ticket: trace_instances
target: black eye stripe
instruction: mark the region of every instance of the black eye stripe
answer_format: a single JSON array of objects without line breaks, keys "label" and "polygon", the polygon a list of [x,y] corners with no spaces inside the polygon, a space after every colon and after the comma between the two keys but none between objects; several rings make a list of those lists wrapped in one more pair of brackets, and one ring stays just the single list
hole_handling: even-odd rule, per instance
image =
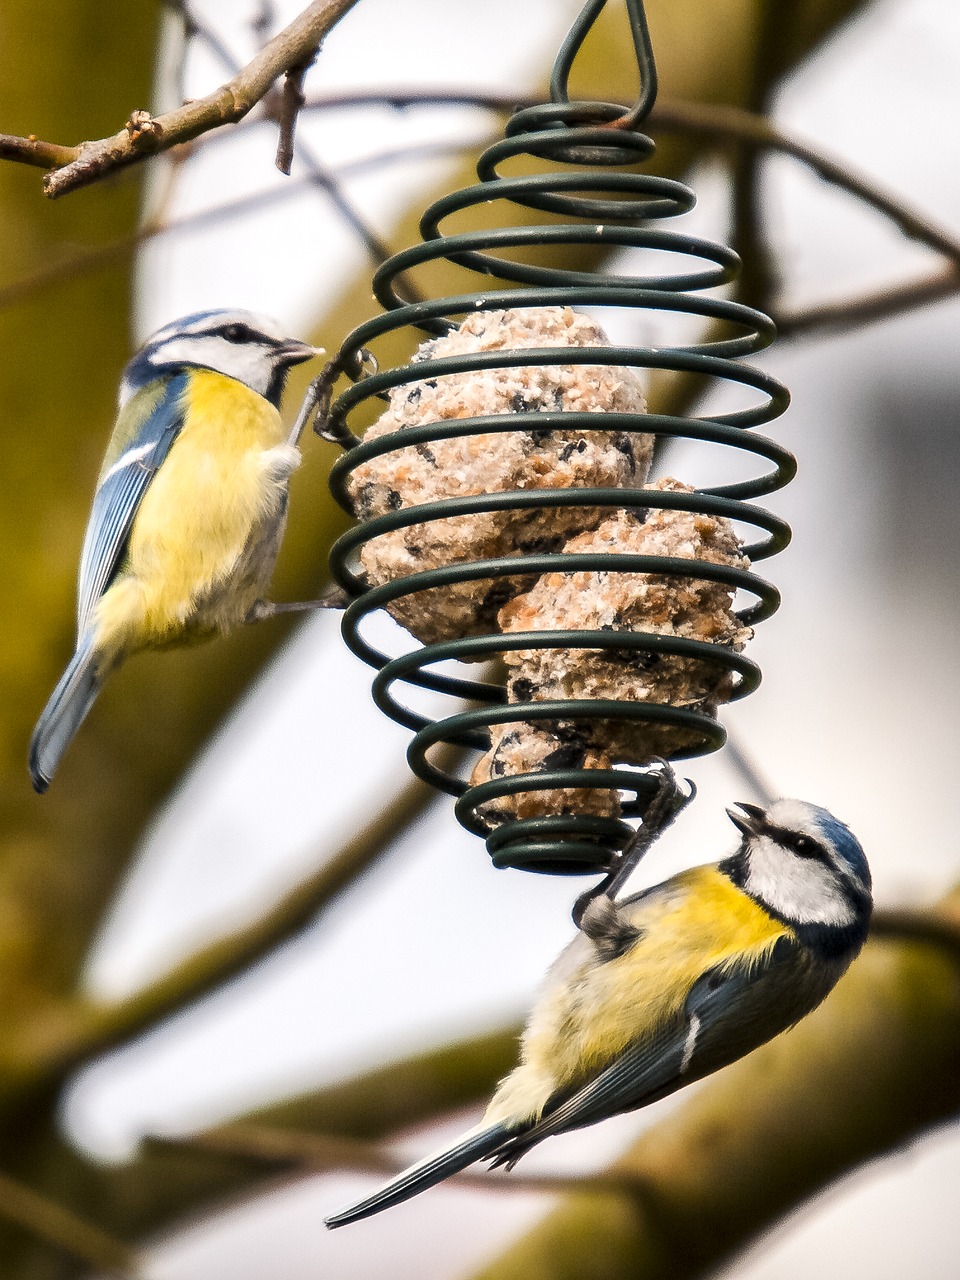
[{"label": "black eye stripe", "polygon": [[258,340],[259,336],[245,324],[239,323],[231,323],[215,330],[216,334],[233,343],[241,343]]},{"label": "black eye stripe", "polygon": [[776,827],[769,827],[766,833],[772,838],[799,857],[817,859],[827,864],[832,865],[827,849],[816,839],[808,835]]}]

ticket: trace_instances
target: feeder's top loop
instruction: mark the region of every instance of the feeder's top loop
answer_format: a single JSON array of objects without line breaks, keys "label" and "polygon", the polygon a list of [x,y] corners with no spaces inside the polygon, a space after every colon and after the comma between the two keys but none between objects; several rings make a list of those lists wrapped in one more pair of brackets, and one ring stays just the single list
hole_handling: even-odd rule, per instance
[{"label": "feeder's top loop", "polygon": [[[625,0],[638,66],[640,81],[639,97],[633,107],[614,122],[614,127],[631,129],[644,120],[654,104],[657,91],[657,73],[644,9],[643,0]],[[554,66],[550,84],[551,100],[555,103],[569,103],[568,81],[572,66],[590,30],[607,4],[607,0],[588,0],[560,48]]]},{"label": "feeder's top loop", "polygon": [[[633,163],[638,158],[627,150],[609,145],[597,145],[596,135],[591,132],[589,139],[579,137],[585,125],[608,131],[613,139],[619,131],[634,131],[651,110],[657,94],[657,73],[643,4],[643,0],[625,0],[639,74],[639,95],[634,105],[628,110],[617,104],[601,101],[571,102],[568,85],[570,73],[588,35],[608,0],[588,0],[561,46],[553,67],[550,84],[550,102],[518,109],[507,124],[506,137],[526,134],[527,151],[543,156],[544,151],[531,141],[529,134],[543,133],[551,137],[551,142],[544,147],[546,156],[564,162],[589,166]],[[570,139],[558,148],[556,135],[565,129],[571,133]]]}]

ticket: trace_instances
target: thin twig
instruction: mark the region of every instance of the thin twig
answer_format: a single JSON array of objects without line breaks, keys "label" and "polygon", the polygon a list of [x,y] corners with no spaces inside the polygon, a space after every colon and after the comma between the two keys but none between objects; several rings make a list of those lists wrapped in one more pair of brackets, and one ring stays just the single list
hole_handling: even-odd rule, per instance
[{"label": "thin twig", "polygon": [[401,87],[372,90],[345,90],[308,96],[303,108],[304,112],[352,109],[359,107],[387,107],[402,111],[417,107],[448,106],[474,107],[501,113],[509,113],[519,107],[528,107],[545,103],[543,95],[498,93],[480,90],[463,90],[452,86],[415,89]]},{"label": "thin twig", "polygon": [[[651,130],[711,137],[721,141],[735,141],[752,148],[788,155],[834,186],[850,193],[892,220],[905,235],[960,263],[960,239],[932,223],[926,216],[847,164],[774,124],[767,116],[736,107],[661,97],[648,118]],[[384,106],[403,110],[418,106],[473,106],[499,112],[544,101],[541,96],[459,91],[452,88],[419,91],[397,88],[312,95],[304,105],[304,112]]]},{"label": "thin twig", "polygon": [[133,1278],[139,1274],[139,1265],[135,1250],[46,1196],[0,1172],[0,1218],[16,1225],[47,1245],[96,1270],[113,1276]]},{"label": "thin twig", "polygon": [[[301,142],[299,149],[300,158],[314,184],[324,191],[337,213],[353,230],[363,244],[375,265],[380,266],[390,255],[390,248],[376,232],[346,195],[337,179],[310,148]],[[239,74],[240,64],[217,33],[191,14],[193,32],[221,62],[230,75]],[[305,101],[302,91],[302,77],[298,104],[293,120],[294,124]],[[290,161],[292,165],[293,136],[290,132]],[[281,121],[280,147],[283,147],[284,129]],[[284,111],[282,106],[271,113],[276,117]],[[269,106],[271,99],[277,95],[273,92],[264,104]],[[281,153],[278,147],[277,163],[280,168]],[[317,56],[314,48],[310,59]],[[290,167],[282,171],[289,174]]]},{"label": "thin twig", "polygon": [[[228,75],[235,77],[242,70],[243,64],[239,59],[235,58],[218,32],[201,21],[194,13],[189,0],[163,0],[181,14],[183,19],[185,37],[189,40],[202,39],[208,49],[221,63]],[[267,41],[264,39],[259,41],[259,52],[266,48]]]},{"label": "thin twig", "polygon": [[[277,79],[309,57],[332,27],[356,4],[358,0],[315,0],[270,42],[230,81],[207,96],[155,117],[144,111],[133,111],[122,130],[111,137],[58,150],[55,167],[44,178],[44,192],[52,199],[97,181],[102,177],[221,126],[239,121],[265,96]],[[30,140],[7,139],[4,153],[9,158],[37,164],[23,148]],[[56,144],[37,144],[33,146],[54,148]]]},{"label": "thin twig", "polygon": [[[134,232],[51,265],[0,288],[0,312],[47,287],[69,281],[110,265],[153,239],[169,234],[194,231],[210,225],[216,225],[231,218],[251,214],[289,198],[316,184],[313,176],[305,176],[276,187],[244,196],[171,220],[153,215]],[[344,165],[336,171],[338,177],[354,176],[393,164],[458,154],[463,150],[482,145],[476,140],[444,141],[416,144],[370,155]]]},{"label": "thin twig", "polygon": [[311,56],[287,71],[279,97],[278,116],[279,136],[275,165],[282,173],[289,175],[292,169],[297,121],[305,101],[303,85],[306,74],[316,58],[317,49]]},{"label": "thin twig", "polygon": [[741,735],[729,729],[724,749],[725,758],[747,787],[750,793],[750,799],[768,807],[775,801],[779,793],[771,786],[766,776],[758,766],[750,751],[744,747]]},{"label": "thin twig", "polygon": [[258,11],[252,16],[250,23],[251,30],[258,47],[263,47],[269,39],[269,32],[276,24],[276,17],[273,4],[268,0],[261,0]]},{"label": "thin twig", "polygon": [[186,83],[189,42],[193,35],[192,18],[185,0],[162,0],[163,5],[179,17],[181,22],[181,42],[176,62],[175,75],[175,86],[173,101],[178,104],[187,101]]}]

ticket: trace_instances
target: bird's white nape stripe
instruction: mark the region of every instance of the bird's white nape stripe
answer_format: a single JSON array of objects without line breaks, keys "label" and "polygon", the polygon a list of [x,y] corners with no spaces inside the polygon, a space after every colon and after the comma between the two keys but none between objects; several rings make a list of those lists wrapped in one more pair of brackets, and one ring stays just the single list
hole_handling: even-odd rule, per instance
[{"label": "bird's white nape stripe", "polygon": [[700,1027],[700,1017],[696,1014],[691,1014],[690,1024],[683,1051],[679,1068],[679,1074],[685,1074],[689,1067],[693,1056]]},{"label": "bird's white nape stripe", "polygon": [[147,348],[146,353],[149,363],[159,368],[181,366],[206,368],[240,381],[261,395],[265,395],[272,382],[277,366],[276,348],[268,343],[247,342],[233,343],[217,333],[204,332],[188,333],[177,334]]},{"label": "bird's white nape stripe", "polygon": [[243,309],[226,309],[200,313],[173,321],[155,332],[148,340],[149,344],[163,343],[172,338],[211,334],[232,324],[238,324],[264,337],[265,341],[278,343],[283,342],[287,336],[277,321],[271,317]]},{"label": "bird's white nape stripe", "polygon": [[778,843],[772,836],[760,835],[749,839],[747,855],[747,874],[744,886],[747,892],[767,905],[782,919],[799,924],[822,924],[840,927],[852,925],[857,917],[856,908],[844,891],[837,873],[818,858],[801,858]]}]

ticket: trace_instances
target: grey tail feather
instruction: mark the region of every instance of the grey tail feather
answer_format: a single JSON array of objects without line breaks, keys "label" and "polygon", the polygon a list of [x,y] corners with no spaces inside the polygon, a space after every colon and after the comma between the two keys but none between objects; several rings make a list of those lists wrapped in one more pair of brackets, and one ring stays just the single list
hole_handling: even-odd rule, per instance
[{"label": "grey tail feather", "polygon": [[493,1155],[512,1132],[505,1124],[498,1124],[466,1138],[457,1144],[410,1167],[376,1193],[325,1219],[325,1225],[329,1228],[339,1227],[372,1215],[400,1203],[433,1186],[478,1160]]},{"label": "grey tail feather", "polygon": [[39,793],[45,792],[54,775],[63,755],[93,703],[100,689],[101,680],[97,672],[92,638],[89,634],[82,638],[73,657],[50,697],[34,729],[29,748],[29,769],[34,788]]}]

